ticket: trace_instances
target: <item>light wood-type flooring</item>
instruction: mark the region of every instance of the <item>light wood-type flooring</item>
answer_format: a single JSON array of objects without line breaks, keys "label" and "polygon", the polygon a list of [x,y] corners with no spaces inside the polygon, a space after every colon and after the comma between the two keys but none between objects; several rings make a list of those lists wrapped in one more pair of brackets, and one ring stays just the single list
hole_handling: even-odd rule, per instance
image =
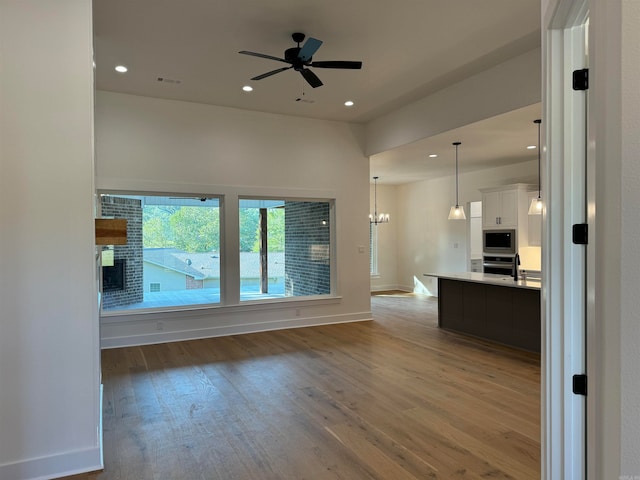
[{"label": "light wood-type flooring", "polygon": [[358,479],[540,479],[540,357],[438,329],[436,298],[391,292],[372,296],[373,321],[288,330],[102,351],[105,472],[69,477],[75,480],[150,479],[290,480]]}]

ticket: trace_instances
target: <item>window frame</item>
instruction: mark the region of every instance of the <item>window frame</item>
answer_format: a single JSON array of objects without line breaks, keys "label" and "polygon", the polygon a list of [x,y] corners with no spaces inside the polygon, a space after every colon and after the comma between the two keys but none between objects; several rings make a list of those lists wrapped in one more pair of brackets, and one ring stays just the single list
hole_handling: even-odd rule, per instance
[{"label": "window frame", "polygon": [[254,201],[310,202],[323,203],[327,203],[329,208],[329,283],[330,281],[329,293],[325,294],[293,296],[288,296],[273,298],[265,298],[254,300],[240,300],[238,304],[245,305],[290,302],[299,302],[307,300],[318,300],[338,298],[337,272],[336,223],[336,201],[335,197],[324,198],[322,197],[310,197],[279,195],[257,195],[253,193],[249,194],[238,194],[236,203],[238,214],[238,220],[237,229],[239,235],[240,225],[239,219],[240,203],[243,200]]},{"label": "window frame", "polygon": [[[175,305],[147,306],[139,308],[104,309],[104,301],[101,296],[100,309],[100,316],[105,317],[115,317],[153,313],[176,312],[186,310],[198,310],[210,308],[216,308],[223,304],[224,300],[223,281],[224,271],[223,267],[224,249],[224,195],[209,193],[196,193],[153,191],[108,189],[104,188],[97,191],[98,199],[96,203],[98,214],[102,216],[102,203],[100,199],[102,196],[141,197],[166,197],[192,199],[200,199],[204,198],[217,201],[217,207],[219,211],[219,255],[220,259],[219,276],[219,301],[207,303],[192,303]],[[142,278],[142,292],[147,293],[145,286],[156,282],[149,282]],[[160,290],[165,293],[171,290]],[[176,291],[183,292],[188,289]]]},{"label": "window frame", "polygon": [[[169,183],[146,185],[146,188],[137,188],[137,182],[125,182],[117,181],[117,188],[110,188],[106,185],[99,185],[95,195],[156,196],[182,196],[190,198],[199,197],[216,198],[219,202],[220,218],[220,302],[216,303],[158,307],[130,310],[100,310],[101,320],[104,324],[138,321],[142,316],[152,321],[173,318],[177,319],[200,315],[202,311],[208,311],[207,315],[225,315],[225,311],[249,311],[257,309],[279,309],[290,303],[296,309],[308,306],[336,304],[342,301],[340,294],[337,237],[338,214],[336,214],[338,201],[334,192],[329,190],[310,190],[279,188],[220,186],[196,186],[192,189],[184,190],[184,185],[176,185]],[[329,202],[330,238],[330,293],[314,296],[293,296],[280,298],[239,301],[239,202],[239,198],[248,199],[272,199],[294,201]],[[96,203],[97,217],[101,216],[99,198]]]}]

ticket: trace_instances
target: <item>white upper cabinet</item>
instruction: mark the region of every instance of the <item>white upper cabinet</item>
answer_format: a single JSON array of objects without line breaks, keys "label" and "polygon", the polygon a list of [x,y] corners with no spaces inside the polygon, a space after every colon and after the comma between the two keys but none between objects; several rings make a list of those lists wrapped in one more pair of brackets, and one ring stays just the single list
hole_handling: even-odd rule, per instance
[{"label": "white upper cabinet", "polygon": [[526,201],[526,187],[520,194],[520,188],[509,187],[509,188],[487,191],[483,190],[483,194],[482,198],[483,204],[483,228],[517,228],[519,218],[520,196],[523,195]]},{"label": "white upper cabinet", "polygon": [[482,224],[483,228],[492,227],[499,224],[499,220],[502,208],[501,209],[502,197],[501,192],[488,192],[482,194],[482,204],[483,208],[482,215]]},{"label": "white upper cabinet", "polygon": [[529,192],[535,187],[527,184],[514,184],[498,187],[479,189],[482,193],[482,226],[484,230],[509,229],[515,229],[517,232],[517,246],[518,250],[529,245],[529,217],[528,213],[529,201]]}]

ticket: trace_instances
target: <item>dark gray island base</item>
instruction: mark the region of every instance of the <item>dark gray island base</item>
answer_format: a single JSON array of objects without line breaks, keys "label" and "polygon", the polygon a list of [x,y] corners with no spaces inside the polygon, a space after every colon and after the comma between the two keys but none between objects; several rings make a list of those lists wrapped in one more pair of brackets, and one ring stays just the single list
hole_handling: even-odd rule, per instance
[{"label": "dark gray island base", "polygon": [[479,337],[517,348],[539,353],[541,349],[541,322],[540,289],[514,285],[513,281],[501,284],[492,281],[486,282],[438,277],[438,323],[441,328]]}]

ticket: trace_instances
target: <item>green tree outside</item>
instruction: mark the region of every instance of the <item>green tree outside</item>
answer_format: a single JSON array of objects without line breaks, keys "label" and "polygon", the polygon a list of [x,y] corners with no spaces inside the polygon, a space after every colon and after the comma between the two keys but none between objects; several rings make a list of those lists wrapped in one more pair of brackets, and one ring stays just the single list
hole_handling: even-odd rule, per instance
[{"label": "green tree outside", "polygon": [[[150,205],[144,207],[143,216],[143,248],[176,248],[189,253],[200,253],[220,250],[220,208],[185,206],[179,207]],[[258,252],[260,229],[259,222],[260,216],[258,208],[241,208],[239,213],[240,219],[240,252]],[[282,207],[267,210],[268,240],[269,252],[284,252],[285,248],[284,235],[285,216]]]},{"label": "green tree outside", "polygon": [[254,245],[259,242],[259,209],[253,208],[240,208],[239,214],[240,220],[239,228],[240,240],[239,238],[241,252],[249,252],[254,251]]},{"label": "green tree outside", "polygon": [[199,253],[213,251],[219,251],[220,246],[219,237],[219,208],[197,207],[184,206],[170,216],[169,220],[169,224],[175,236],[175,247],[186,252],[193,253]]},{"label": "green tree outside", "polygon": [[[268,250],[271,252],[285,252],[285,212],[284,208],[276,208],[267,210],[267,220],[268,230],[267,234]],[[259,244],[257,241],[256,245],[259,251]]]},{"label": "green tree outside", "polygon": [[220,246],[219,237],[219,208],[182,206],[183,207],[159,206],[145,206],[143,213],[143,248],[176,248],[189,253],[200,253],[212,251],[219,251]]},{"label": "green tree outside", "polygon": [[169,219],[173,213],[177,211],[179,207],[151,205],[152,206],[145,206],[143,210],[143,246],[146,248],[166,248],[175,246],[175,236],[169,224]]}]

